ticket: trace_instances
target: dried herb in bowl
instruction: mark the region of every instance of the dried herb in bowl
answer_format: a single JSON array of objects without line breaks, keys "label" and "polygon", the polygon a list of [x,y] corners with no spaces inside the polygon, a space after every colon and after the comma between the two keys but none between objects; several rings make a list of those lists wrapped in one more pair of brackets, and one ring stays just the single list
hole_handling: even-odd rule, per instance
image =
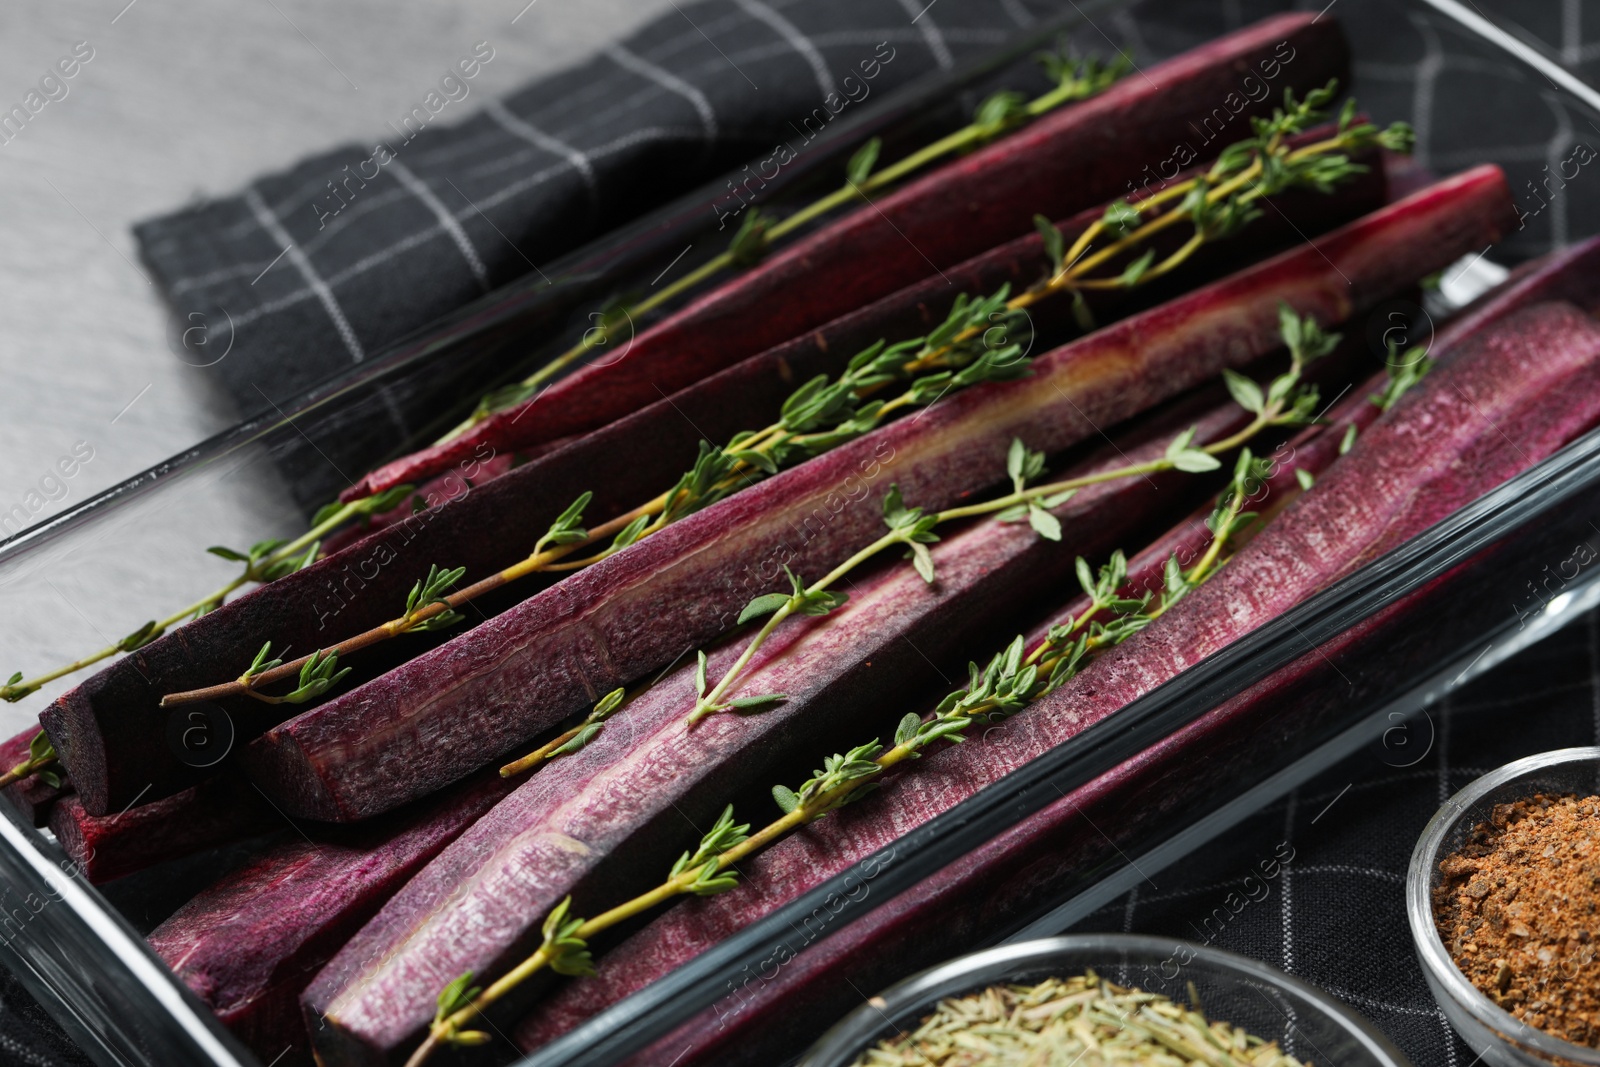
[{"label": "dried herb in bowl", "polygon": [[1195,1064],[1236,1067],[1306,1067],[1276,1046],[1225,1022],[1208,1020],[1198,1008],[1186,1008],[1163,996],[1113,984],[1091,972],[1066,980],[1051,978],[1034,985],[993,986],[961,998],[946,999],[913,1030],[881,1042],[857,1059],[852,1067],[1016,1067],[1058,1063],[1097,1067],[1108,1063],[1146,1067],[1184,1067]]},{"label": "dried herb in bowl", "polygon": [[1475,826],[1460,850],[1440,861],[1441,882],[1433,891],[1434,914],[1439,933],[1455,963],[1477,988],[1507,1012],[1550,1035],[1580,1046],[1600,1047],[1600,823],[1600,796],[1551,795],[1541,794],[1494,806],[1488,820]]}]

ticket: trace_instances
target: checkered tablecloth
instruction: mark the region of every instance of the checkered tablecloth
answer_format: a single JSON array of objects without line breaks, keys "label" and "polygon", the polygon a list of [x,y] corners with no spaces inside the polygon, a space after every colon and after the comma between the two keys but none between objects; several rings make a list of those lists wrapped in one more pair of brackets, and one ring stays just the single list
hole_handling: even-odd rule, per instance
[{"label": "checkered tablecloth", "polygon": [[[954,66],[1073,4],[1066,0],[710,0],[681,9],[561,74],[483,106],[446,104],[417,131],[373,130],[374,142],[405,141],[374,177],[329,200],[329,186],[373,156],[371,144],[346,146],[257,180],[241,193],[144,224],[139,230],[144,256],[176,309],[234,317],[236,349],[218,370],[244,409],[262,406],[262,391],[279,400],[363,360],[396,338],[768,146],[882,40],[896,50],[877,83],[880,89]],[[1382,1026],[1420,1067],[1470,1067],[1477,1055],[1456,1041],[1430,999],[1411,951],[1401,897],[1405,861],[1422,825],[1444,797],[1483,771],[1533,751],[1600,741],[1600,623],[1592,616],[1494,670],[1430,712],[1427,755],[1403,769],[1387,751],[1358,755],[1232,831],[1225,843],[1162,873],[1087,924],[1202,940],[1260,958],[1332,991]],[[1600,144],[1600,128],[1543,81],[1419,4],[1350,0],[1292,5],[1270,0],[1148,0],[1094,21],[1075,40],[1084,48],[1125,47],[1142,65],[1289,6],[1322,10],[1345,23],[1357,53],[1356,88],[1365,109],[1379,121],[1408,120],[1416,127],[1419,160],[1443,172],[1490,159],[1507,168],[1525,223],[1495,254],[1522,259],[1600,230],[1600,166],[1572,163],[1576,145]],[[1515,20],[1582,73],[1600,77],[1600,0],[1477,0],[1479,10]],[[0,1063],[47,1067],[88,1062],[5,975],[0,977]],[[1216,906],[1253,867],[1284,845],[1295,853],[1267,898],[1218,924]]]},{"label": "checkered tablecloth", "polygon": [[[1083,922],[1079,930],[1127,930],[1197,941],[1263,960],[1337,996],[1379,1026],[1420,1067],[1470,1067],[1479,1057],[1453,1034],[1425,984],[1405,916],[1404,887],[1407,862],[1426,822],[1447,798],[1481,775],[1514,759],[1559,748],[1600,744],[1600,614],[1590,614],[1482,676],[1405,724],[1405,733],[1350,757],[1175,866],[1153,874],[1144,884]],[[1282,1037],[1297,1056],[1316,1058],[1290,1031]],[[1276,878],[1263,878],[1260,872],[1287,856]]]}]

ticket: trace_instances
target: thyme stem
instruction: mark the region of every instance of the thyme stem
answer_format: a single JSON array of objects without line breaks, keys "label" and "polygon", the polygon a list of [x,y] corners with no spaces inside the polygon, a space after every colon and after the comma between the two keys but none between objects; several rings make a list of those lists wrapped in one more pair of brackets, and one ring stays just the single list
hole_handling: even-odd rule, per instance
[{"label": "thyme stem", "polygon": [[61,778],[55,769],[58,762],[58,756],[47,735],[41,730],[31,739],[28,758],[13,766],[0,777],[0,790],[35,774],[40,774],[51,786],[60,788]]},{"label": "thyme stem", "polygon": [[[794,595],[767,620],[723,677],[709,693],[702,696],[688,720],[691,726],[721,707],[721,699],[767,638],[782,622],[804,606],[805,598],[803,594]],[[825,590],[884,548],[894,544],[907,543],[907,536],[900,530],[885,535],[857,552],[836,567],[810,588],[813,593]]]},{"label": "thyme stem", "polygon": [[24,760],[0,776],[0,790],[8,787],[44,769],[55,766],[57,762],[57,758],[53,752],[48,758]]},{"label": "thyme stem", "polygon": [[[302,535],[254,556],[232,553],[228,557],[246,561],[245,572],[205,596],[163,618],[150,622],[121,641],[108,645],[73,662],[27,679],[18,674],[0,688],[0,701],[17,702],[47,684],[123,652],[131,652],[162,635],[169,629],[220,607],[232,593],[247,584],[271,581],[286,564],[298,563],[291,570],[315,560],[321,539],[353,518],[377,513],[387,501],[374,496],[363,501],[340,505],[324,516]],[[383,496],[398,503],[398,494],[391,492]],[[406,485],[401,495],[411,490]]]},{"label": "thyme stem", "polygon": [[[823,593],[858,566],[897,543],[911,545],[924,578],[933,582],[932,563],[918,551],[918,543],[935,539],[930,530],[947,522],[1005,512],[1022,507],[1043,535],[1055,523],[1053,539],[1060,539],[1059,523],[1052,518],[1034,519],[1034,510],[1047,500],[1059,504],[1077,490],[1097,484],[1176,469],[1200,471],[1217,468],[1217,457],[1234,450],[1274,426],[1304,422],[1316,396],[1296,391],[1308,362],[1330,351],[1338,335],[1323,335],[1312,320],[1300,318],[1286,308],[1280,314],[1282,332],[1291,352],[1290,369],[1265,389],[1236,374],[1227,379],[1235,398],[1253,413],[1250,422],[1234,434],[1197,449],[1191,445],[1193,429],[1176,439],[1162,458],[1028,487],[1019,472],[1023,459],[1011,471],[1015,486],[1011,493],[977,503],[950,508],[925,516],[917,509],[907,510],[900,504],[898,490],[892,491],[884,509],[890,530],[849,557],[812,586],[804,587],[792,576],[796,592],[774,611],[709,693],[702,691],[687,721],[690,726],[729,706],[722,700],[776,627],[818,594]],[[745,612],[755,609],[763,598],[758,598]],[[1038,455],[1036,465],[1042,470],[1043,457]],[[906,520],[895,519],[896,514],[912,516]],[[1020,441],[1012,446],[1014,454],[1021,448]]]}]

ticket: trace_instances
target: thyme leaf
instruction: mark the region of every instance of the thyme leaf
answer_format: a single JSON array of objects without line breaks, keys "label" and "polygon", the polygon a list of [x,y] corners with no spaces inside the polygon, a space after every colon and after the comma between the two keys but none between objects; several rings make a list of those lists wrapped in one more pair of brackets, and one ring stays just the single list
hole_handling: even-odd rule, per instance
[{"label": "thyme leaf", "polygon": [[284,660],[272,656],[272,641],[264,643],[250,664],[240,678],[241,684],[248,688],[256,676],[281,665]]},{"label": "thyme leaf", "polygon": [[300,704],[316,698],[335,686],[350,672],[350,668],[338,669],[338,652],[330,651],[314,653],[301,669],[299,677],[299,684],[293,691],[279,699],[284,703]]},{"label": "thyme leaf", "polygon": [[865,184],[878,160],[882,147],[882,139],[874,136],[864,144],[850,157],[846,169],[846,180],[850,185],[859,186]]},{"label": "thyme leaf", "polygon": [[589,535],[582,525],[583,513],[593,499],[593,492],[585,491],[554,520],[548,530],[536,542],[533,550],[534,554],[539,554],[552,545],[565,545],[583,543]]},{"label": "thyme leaf", "polygon": [[466,1008],[481,991],[481,987],[471,986],[474,972],[468,971],[455,978],[441,990],[436,999],[435,1025],[441,1024],[446,1018]]},{"label": "thyme leaf", "polygon": [[1424,378],[1434,366],[1435,360],[1425,352],[1413,354],[1410,350],[1404,350],[1392,339],[1388,345],[1388,355],[1386,359],[1387,382],[1384,389],[1370,398],[1371,402],[1386,412],[1409,390]]},{"label": "thyme leaf", "polygon": [[1065,242],[1061,232],[1050,219],[1037,213],[1034,217],[1035,227],[1041,236],[1046,253],[1052,263],[1052,274],[1059,274],[1064,268]]},{"label": "thyme leaf", "polygon": [[625,704],[626,690],[618,687],[600,699],[583,722],[527,755],[500,768],[501,777],[510,777],[546,761],[574,754],[587,746],[600,734],[606,721]]},{"label": "thyme leaf", "polygon": [[753,619],[772,614],[790,602],[791,596],[781,593],[772,593],[756,597],[747,604],[737,619],[737,624],[741,625]]},{"label": "thyme leaf", "polygon": [[132,652],[147,645],[164,634],[166,628],[158,626],[156,620],[151,620],[117,642],[115,647],[121,652]]},{"label": "thyme leaf", "polygon": [[[465,567],[446,569],[431,564],[428,575],[414,584],[408,595],[404,614],[397,624],[398,629],[405,632],[437,632],[462,621],[464,617],[451,607],[446,595],[465,574]],[[416,618],[422,609],[436,603],[444,605],[446,609],[422,619]]]},{"label": "thyme leaf", "polygon": [[570,895],[554,908],[542,925],[543,941],[540,950],[544,955],[551,969],[560,974],[575,976],[593,976],[595,972],[586,940],[575,935],[584,924],[583,919],[568,917],[571,901]]},{"label": "thyme leaf", "polygon": [[759,263],[770,251],[769,231],[777,220],[756,208],[750,208],[745,212],[740,225],[730,242],[728,253],[730,265],[741,268],[749,268]]}]

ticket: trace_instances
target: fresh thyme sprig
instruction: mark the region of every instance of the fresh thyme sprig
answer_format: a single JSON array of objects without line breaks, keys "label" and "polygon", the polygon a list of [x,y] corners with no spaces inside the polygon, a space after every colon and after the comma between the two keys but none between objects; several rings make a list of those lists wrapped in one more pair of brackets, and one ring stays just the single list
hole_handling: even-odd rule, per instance
[{"label": "fresh thyme sprig", "polygon": [[932,530],[945,522],[996,513],[1003,520],[1028,520],[1039,535],[1051,540],[1061,540],[1060,522],[1047,510],[1067,501],[1078,489],[1098,483],[1170,470],[1201,472],[1219,468],[1218,456],[1229,453],[1270,428],[1310,423],[1318,401],[1316,389],[1301,384],[1306,365],[1333,350],[1340,336],[1324,332],[1314,320],[1280,304],[1279,330],[1290,355],[1290,368],[1263,387],[1232,370],[1224,374],[1230,394],[1253,418],[1234,434],[1201,447],[1194,446],[1194,427],[1177,436],[1158,459],[1028,488],[1026,482],[1043,474],[1045,458],[1014,439],[1006,459],[1013,492],[991,500],[930,513],[904,506],[898,487],[892,487],[884,499],[884,521],[889,531],[848,558],[809,587],[791,572],[792,594],[766,594],[751,601],[740,615],[740,622],[767,615],[767,619],[717,684],[709,688],[697,676],[697,702],[688,719],[691,726],[709,715],[738,706],[726,696],[757,651],[783,621],[794,614],[825,614],[846,602],[846,596],[829,590],[854,569],[887,549],[904,544],[920,577],[931,584],[937,579],[928,545],[938,540]]},{"label": "fresh thyme sprig", "polygon": [[47,735],[41,730],[30,742],[28,758],[15,765],[0,776],[0,790],[33,775],[52,788],[59,788],[62,784],[62,779],[57,769],[57,754]]},{"label": "fresh thyme sprig", "polygon": [[[272,704],[302,704],[321,695],[334,686],[350,673],[350,668],[338,669],[338,652],[334,650],[319,650],[286,666],[282,659],[273,657],[271,641],[263,645],[250,665],[237,681],[238,691],[259,701]],[[261,693],[257,687],[280,676],[273,673],[281,670],[292,673],[298,667],[298,685],[290,692],[280,697]]]},{"label": "fresh thyme sprig", "polygon": [[[534,550],[525,560],[454,592],[449,592],[465,574],[465,568],[443,568],[431,564],[428,576],[414,585],[402,615],[329,647],[326,653],[342,657],[405,633],[438,631],[461,621],[464,617],[457,609],[482,595],[529,574],[555,567],[560,558],[587,541],[591,533],[582,527],[582,512],[593,497],[587,491],[554,520],[546,533],[536,540]],[[286,662],[274,661],[253,672],[248,670],[234,681],[218,685],[166,694],[160,703],[164,707],[241,695],[257,696],[256,687],[283,680],[306,665],[311,657]],[[633,524],[632,512],[606,525]],[[617,540],[629,534],[625,528]]]},{"label": "fresh thyme sprig", "polygon": [[626,702],[626,690],[618,687],[601,699],[582,723],[566,731],[526,756],[504,766],[500,770],[501,777],[510,777],[550,760],[576,753],[588,745],[601,731],[606,720],[616,713]]},{"label": "fresh thyme sprig", "polygon": [[[462,621],[464,616],[454,610],[445,595],[465,573],[465,566],[446,570],[431,564],[427,577],[417,582],[408,594],[405,613],[395,624],[397,632],[437,632]],[[424,616],[422,611],[436,604],[441,605],[440,610]]]},{"label": "fresh thyme sprig", "polygon": [[245,564],[242,572],[230,582],[165,618],[149,621],[120,640],[79,659],[27,680],[19,670],[0,689],[0,701],[17,702],[49,683],[121,653],[133,652],[162,636],[170,629],[221,607],[228,596],[247,584],[269,582],[305,567],[318,558],[323,537],[350,522],[393,510],[414,488],[406,484],[352,503],[327,505],[314,516],[310,530],[293,540],[264,540],[243,552],[216,545],[206,550],[217,557]]},{"label": "fresh thyme sprig", "polygon": [[[1260,216],[1258,201],[1297,187],[1325,192],[1368,169],[1350,156],[1375,147],[1408,152],[1415,138],[1409,126],[1399,122],[1381,130],[1369,123],[1357,123],[1355,100],[1348,100],[1339,114],[1335,135],[1294,149],[1287,141],[1323,120],[1337,90],[1336,80],[1298,100],[1286,89],[1284,105],[1267,118],[1251,118],[1254,135],[1226,147],[1205,174],[1169,185],[1137,201],[1116,200],[1070,244],[1047,218],[1035,218],[1053,267],[1047,277],[1006,302],[1006,309],[1016,313],[1055,295],[1071,296],[1082,327],[1092,328],[1083,292],[1132,288],[1174,271],[1206,243],[1234,234]],[[1118,267],[1120,261],[1164,230],[1186,223],[1192,234],[1181,246],[1158,261],[1154,248]],[[970,331],[957,335],[952,341],[970,340]],[[942,354],[931,348],[926,359]]]},{"label": "fresh thyme sprig", "polygon": [[[303,703],[326,693],[349,673],[349,669],[335,670],[340,657],[389,638],[408,633],[438,632],[462,621],[465,616],[453,609],[483,591],[484,581],[462,593],[447,595],[465,574],[465,567],[444,568],[431,564],[427,575],[412,586],[402,614],[365,633],[291,661],[272,656],[272,641],[265,643],[248,668],[233,682],[163,696],[162,707],[243,695],[270,703]],[[269,696],[260,689],[299,673],[298,687],[285,696]]]},{"label": "fresh thyme sprig", "polygon": [[463,974],[444,988],[428,1036],[406,1064],[418,1067],[440,1046],[478,1044],[488,1039],[482,1031],[465,1029],[522,982],[546,968],[567,975],[593,975],[589,943],[597,934],[683,895],[711,896],[737,887],[736,863],[794,831],[872,793],[882,775],[899,764],[920,758],[922,751],[940,741],[960,743],[970,725],[1006,716],[1058,688],[1087,665],[1097,651],[1117,644],[1138,632],[1217,571],[1225,559],[1228,542],[1254,518],[1242,509],[1269,468],[1245,449],[1237,460],[1229,487],[1220,498],[1211,520],[1214,535],[1206,553],[1187,571],[1169,559],[1167,585],[1158,603],[1150,596],[1127,598],[1118,593],[1126,577],[1126,561],[1120,551],[1095,575],[1085,560],[1078,559],[1078,576],[1090,603],[1082,611],[1049,630],[1046,638],[1029,653],[1020,634],[982,670],[971,664],[969,685],[948,695],[929,715],[908,714],[898,725],[891,747],[874,741],[826,758],[823,767],[797,789],[777,785],[772,793],[782,815],[752,835],[748,824],[736,824],[729,804],[693,853],[683,853],[658,886],[589,920],[571,917],[571,897],[564,899],[545,920],[541,947],[487,988],[469,987],[474,974]]},{"label": "fresh thyme sprig", "polygon": [[[465,574],[464,568],[443,568],[431,564],[427,577],[414,584],[402,615],[329,647],[326,653],[342,657],[405,633],[438,631],[462,621],[463,615],[457,610],[475,598],[534,572],[551,568],[564,555],[588,540],[589,532],[582,527],[582,512],[593,497],[587,491],[555,519],[545,534],[536,540],[534,550],[525,560],[454,592],[450,592]],[[258,695],[255,688],[287,678],[308,663],[309,657],[287,662],[275,661],[225,684],[166,694],[161,701],[163,707],[240,695]],[[633,521],[630,513],[611,523]]]},{"label": "fresh thyme sprig", "polygon": [[1386,368],[1389,379],[1381,392],[1370,397],[1371,402],[1381,410],[1387,412],[1410,389],[1423,379],[1433,367],[1435,360],[1424,351],[1419,353],[1402,347],[1394,340],[1390,340],[1387,347]]},{"label": "fresh thyme sprig", "polygon": [[1066,103],[1082,100],[1102,92],[1132,68],[1122,55],[1110,63],[1046,52],[1038,58],[1057,85],[1029,102],[1015,92],[998,92],[979,104],[971,123],[892,164],[875,170],[883,144],[875,137],[855,153],[846,165],[845,182],[837,189],[783,219],[757,209],[749,208],[725,251],[670,284],[631,305],[607,307],[577,343],[525,379],[487,394],[469,417],[440,439],[440,443],[453,439],[494,414],[532,399],[550,379],[590,352],[614,340],[621,328],[730,268],[749,268],[764,258],[776,242],[831,211],[857,203],[936,161],[974,149]]},{"label": "fresh thyme sprig", "polygon": [[472,987],[473,972],[466,973],[449,983],[437,998],[437,1011],[427,1037],[407,1061],[407,1067],[418,1067],[440,1046],[482,1044],[487,1038],[482,1032],[463,1029],[528,977],[547,968],[560,974],[586,976],[595,973],[587,942],[598,933],[677,895],[711,896],[735,887],[737,879],[727,872],[726,856],[750,852],[749,825],[735,825],[732,806],[727,806],[693,853],[685,853],[673,864],[666,882],[654,892],[588,921],[570,916],[571,898],[563,899],[543,922],[541,945],[531,956],[487,988]]}]

